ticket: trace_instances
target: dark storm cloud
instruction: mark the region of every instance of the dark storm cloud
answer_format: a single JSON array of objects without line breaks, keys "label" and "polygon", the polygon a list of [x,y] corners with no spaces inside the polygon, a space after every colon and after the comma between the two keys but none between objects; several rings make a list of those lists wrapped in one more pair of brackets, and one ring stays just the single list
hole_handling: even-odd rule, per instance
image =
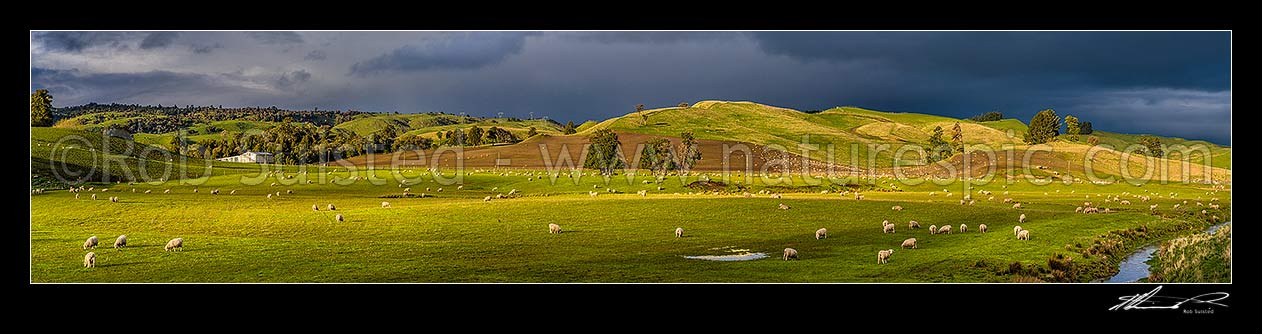
[{"label": "dark storm cloud", "polygon": [[501,62],[509,56],[521,52],[529,33],[493,33],[472,32],[468,33],[446,34],[439,40],[420,46],[406,45],[379,56],[351,65],[350,74],[361,77],[385,73],[393,73],[419,71],[434,69],[474,69]]},{"label": "dark storm cloud", "polygon": [[318,61],[327,59],[326,53],[322,50],[313,50],[307,54],[303,59],[306,60]]},{"label": "dark storm cloud", "polygon": [[277,80],[276,85],[278,88],[287,89],[307,81],[311,78],[311,74],[304,70],[297,70],[290,73],[282,74],[282,76]]},{"label": "dark storm cloud", "polygon": [[140,46],[141,49],[149,49],[165,47],[169,45],[179,36],[179,32],[152,32],[141,41]]},{"label": "dark storm cloud", "polygon": [[1027,122],[1036,111],[1053,107],[1060,116],[1074,115],[1103,131],[1171,135],[1230,144],[1231,88],[1231,32],[542,32],[259,32],[182,32],[164,48],[142,49],[149,32],[33,32],[31,52],[33,86],[50,88],[60,106],[95,102],[211,104],[408,112],[431,111],[521,117],[546,115],[555,120],[580,122],[624,115],[640,102],[654,108],[701,100],[746,100],[803,110],[851,106],[887,111],[927,113],[962,118],[994,110]]},{"label": "dark storm cloud", "polygon": [[301,35],[291,31],[266,31],[262,32],[246,32],[247,35],[256,40],[265,44],[297,44],[304,43],[304,40]]},{"label": "dark storm cloud", "polygon": [[33,33],[33,41],[41,45],[45,48],[51,51],[60,51],[73,53],[77,53],[89,48],[101,46],[107,46],[115,48],[123,47],[122,42],[129,38],[128,34],[117,32],[83,32],[61,31],[54,31],[52,32],[37,32]]}]

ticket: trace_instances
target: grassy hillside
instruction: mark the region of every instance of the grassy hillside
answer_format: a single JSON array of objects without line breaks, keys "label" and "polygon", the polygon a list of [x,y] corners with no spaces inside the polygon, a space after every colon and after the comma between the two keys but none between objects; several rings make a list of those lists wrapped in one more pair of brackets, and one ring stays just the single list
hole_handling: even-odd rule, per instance
[{"label": "grassy hillside", "polygon": [[[834,161],[841,164],[850,164],[854,161],[866,166],[873,146],[888,144],[892,149],[879,151],[875,156],[875,167],[892,167],[894,151],[903,144],[927,144],[934,127],[942,127],[948,139],[951,127],[958,122],[964,135],[964,142],[969,145],[982,144],[995,149],[1012,148],[1022,152],[1030,147],[1022,142],[1022,134],[1028,129],[1025,124],[1015,119],[981,122],[925,114],[884,112],[852,107],[839,107],[812,114],[803,113],[795,110],[747,102],[703,101],[686,108],[672,107],[644,111],[649,116],[647,123],[636,113],[610,119],[584,129],[579,134],[587,134],[596,129],[607,128],[617,131],[674,137],[685,131],[692,131],[698,138],[746,142],[764,145],[780,145],[795,153],[800,153],[799,145],[807,134],[806,141],[819,146],[820,150],[811,152],[811,158],[822,161],[828,160],[827,144],[834,144]],[[1230,169],[1230,149],[1202,141],[1188,141],[1178,138],[1162,138],[1164,144],[1206,144],[1212,152],[1212,167]],[[1095,135],[1101,138],[1101,143],[1122,148],[1137,141],[1138,136],[1097,131]],[[1079,143],[1066,143],[1070,153],[1083,153],[1087,148],[1085,135]],[[907,159],[916,156],[909,153],[902,158]],[[1197,156],[1191,161],[1198,162],[1202,159]],[[1082,160],[1079,156],[1067,160]],[[910,165],[907,160],[900,165]]]},{"label": "grassy hillside", "polygon": [[434,132],[452,130],[456,128],[466,129],[474,125],[484,128],[488,128],[492,126],[503,128],[523,138],[527,132],[529,127],[534,126],[540,133],[559,134],[561,129],[559,125],[542,119],[526,120],[520,120],[505,118],[481,118],[477,117],[427,113],[428,114],[382,114],[362,115],[353,120],[339,124],[335,128],[350,130],[362,136],[366,136],[372,133],[393,125],[402,133],[433,136]]},{"label": "grassy hillside", "polygon": [[[111,137],[104,137],[97,131],[54,128],[31,128],[31,162],[33,187],[60,188],[65,186],[56,176],[71,180],[126,182],[131,180],[164,179],[172,180],[225,174],[241,170],[258,170],[257,165],[210,161],[183,156],[158,147]],[[207,166],[213,167],[208,172]]]}]

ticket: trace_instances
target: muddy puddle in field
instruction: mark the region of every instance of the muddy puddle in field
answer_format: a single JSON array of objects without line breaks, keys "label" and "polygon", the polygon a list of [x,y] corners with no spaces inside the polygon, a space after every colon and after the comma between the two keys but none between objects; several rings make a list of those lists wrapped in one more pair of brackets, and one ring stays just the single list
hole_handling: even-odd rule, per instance
[{"label": "muddy puddle in field", "polygon": [[711,248],[707,250],[718,252],[730,253],[732,254],[716,255],[706,255],[684,256],[682,257],[689,259],[694,259],[714,261],[746,261],[762,259],[770,257],[767,254],[759,252],[750,252],[750,249],[737,248],[736,246],[727,246],[721,247]]}]

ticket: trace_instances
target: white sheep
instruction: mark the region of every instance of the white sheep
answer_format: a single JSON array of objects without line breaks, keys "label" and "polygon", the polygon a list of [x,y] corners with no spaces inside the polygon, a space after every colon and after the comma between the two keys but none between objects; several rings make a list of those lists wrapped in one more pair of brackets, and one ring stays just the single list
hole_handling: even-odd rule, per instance
[{"label": "white sheep", "polygon": [[126,235],[121,235],[116,238],[116,239],[112,247],[116,249],[120,248],[125,247],[127,243],[127,239]]},{"label": "white sheep", "polygon": [[97,200],[97,196],[96,194],[92,194],[91,197],[92,200]]},{"label": "white sheep", "polygon": [[911,238],[904,240],[901,246],[901,247],[905,249],[908,248],[916,248],[916,244],[917,240],[916,238]]},{"label": "white sheep", "polygon": [[916,221],[915,220],[911,220],[909,223],[909,229],[916,229],[920,228],[920,224]]},{"label": "white sheep", "polygon": [[1021,207],[1021,203],[1017,203],[1013,205],[1013,209],[1020,209]]},{"label": "white sheep", "polygon": [[892,248],[887,250],[883,250],[878,252],[878,264],[880,264],[887,263],[893,252]]},{"label": "white sheep", "polygon": [[79,199],[80,197],[81,196],[77,193],[75,193],[74,197],[75,199]]},{"label": "white sheep", "polygon": [[269,193],[265,196],[269,199],[272,199],[273,195],[270,193]]},{"label": "white sheep", "polygon": [[1029,230],[1021,230],[1017,235],[1017,239],[1020,240],[1030,240],[1030,235]]},{"label": "white sheep", "polygon": [[211,191],[212,196],[213,195],[217,195],[220,191],[219,189],[215,189]]},{"label": "white sheep", "polygon": [[987,225],[985,224],[979,224],[978,228],[980,233],[986,233],[987,229]]},{"label": "white sheep", "polygon": [[1083,212],[1083,207],[1079,206],[1078,208],[1077,206],[1074,212],[1076,213],[1080,213]]},{"label": "white sheep", "polygon": [[949,225],[944,225],[939,228],[937,232],[939,234],[950,234],[951,230],[952,227]]},{"label": "white sheep", "polygon": [[234,195],[236,192],[236,190],[232,190],[228,193],[231,195]]},{"label": "white sheep", "polygon": [[382,203],[381,201],[381,207],[384,208],[390,208],[390,203],[388,202],[383,201]]},{"label": "white sheep", "polygon": [[796,249],[790,248],[785,248],[783,253],[783,257],[785,261],[787,261],[791,259],[798,259],[798,253]]},{"label": "white sheep", "polygon": [[791,207],[782,203],[778,205],[778,208],[781,210],[789,210],[790,208]]},{"label": "white sheep", "polygon": [[883,233],[895,233],[895,228],[893,224],[885,224],[883,227]]},{"label": "white sheep", "polygon": [[560,225],[554,223],[550,223],[548,226],[550,235],[551,234],[560,234],[562,231]]},{"label": "white sheep", "polygon": [[675,230],[675,234],[677,238],[681,238],[683,235],[684,231],[682,227],[677,227]]},{"label": "white sheep", "polygon": [[111,196],[110,199],[110,201],[114,203],[118,203],[119,202],[119,198],[116,196]]},{"label": "white sheep", "polygon": [[937,234],[937,229],[938,229],[936,225],[931,225],[929,228],[930,235],[931,234]]},{"label": "white sheep", "polygon": [[967,225],[965,224],[960,224],[959,231],[961,233],[966,233],[967,231]]},{"label": "white sheep", "polygon": [[[1157,209],[1158,205],[1159,204],[1153,204],[1151,205],[1150,206],[1150,210],[1155,211]],[[1213,207],[1211,204],[1211,208]]]},{"label": "white sheep", "polygon": [[335,217],[336,221],[339,222],[344,222],[344,216],[341,214],[337,214]]},{"label": "white sheep", "polygon": [[319,211],[318,206],[319,205],[313,204],[312,207],[313,211]]},{"label": "white sheep", "polygon": [[331,211],[332,211],[336,210],[334,205],[330,203],[330,204],[327,205],[327,209]]},{"label": "white sheep", "polygon": [[150,194],[151,192],[151,190],[146,190],[145,189],[144,194]]},{"label": "white sheep", "polygon": [[289,194],[293,194],[293,191],[292,190],[288,190],[287,188],[286,193]]},{"label": "white sheep", "polygon": [[484,202],[490,202],[492,198],[491,196],[487,196],[483,198]]},{"label": "white sheep", "polygon": [[1019,232],[1022,231],[1022,227],[1018,225],[1013,228],[1014,235],[1019,235]]},{"label": "white sheep", "polygon": [[183,238],[177,238],[170,240],[164,247],[165,252],[166,251],[170,251],[174,249],[178,249],[178,250],[182,251],[183,242]]},{"label": "white sheep", "polygon": [[84,267],[87,268],[91,268],[95,267],[96,259],[96,255],[94,252],[90,252],[85,255],[84,260]]},{"label": "white sheep", "polygon": [[827,238],[827,229],[825,228],[821,228],[816,231],[815,232],[815,238],[818,240]]},{"label": "white sheep", "polygon": [[1026,215],[1025,214],[1021,214],[1021,216],[1019,218],[1019,223],[1024,223],[1026,219]]},{"label": "white sheep", "polygon": [[901,211],[904,209],[900,206],[897,206],[897,205],[890,208],[894,211]]},{"label": "white sheep", "polygon": [[98,243],[98,239],[96,236],[92,236],[85,240],[82,248],[85,250],[90,248],[94,249],[97,247]]}]

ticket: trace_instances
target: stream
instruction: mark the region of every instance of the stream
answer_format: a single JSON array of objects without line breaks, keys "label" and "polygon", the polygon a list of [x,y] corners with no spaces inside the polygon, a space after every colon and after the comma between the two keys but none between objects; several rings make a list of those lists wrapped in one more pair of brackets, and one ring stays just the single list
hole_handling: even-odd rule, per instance
[{"label": "stream", "polygon": [[[1146,263],[1159,248],[1160,243],[1158,243],[1141,248],[1124,259],[1119,265],[1119,272],[1115,275],[1103,283],[1134,283],[1141,279],[1148,277],[1150,273],[1150,266]],[[1214,225],[1206,229],[1206,232],[1212,234],[1221,227],[1231,223],[1232,222],[1228,221],[1221,224]]]}]

